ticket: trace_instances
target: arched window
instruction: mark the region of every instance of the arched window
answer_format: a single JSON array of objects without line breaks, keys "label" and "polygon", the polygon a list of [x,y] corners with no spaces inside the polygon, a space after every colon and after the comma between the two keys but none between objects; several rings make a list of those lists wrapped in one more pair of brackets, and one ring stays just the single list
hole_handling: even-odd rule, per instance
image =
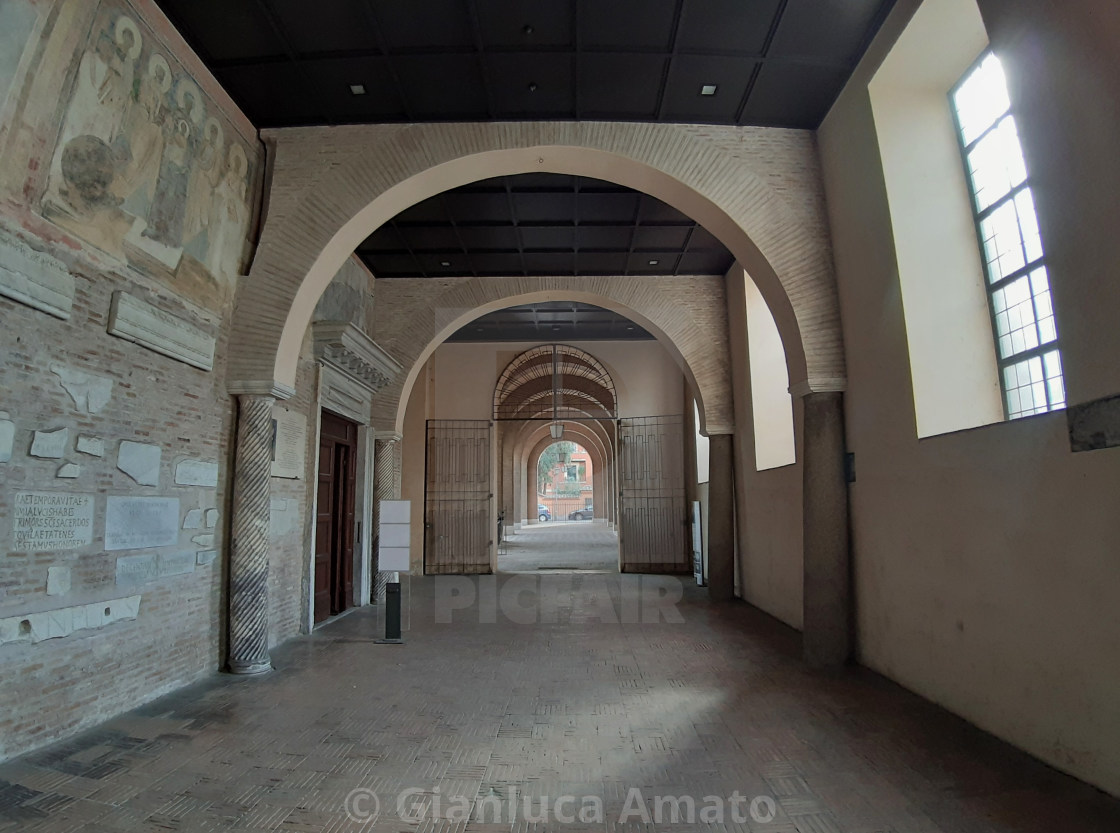
[{"label": "arched window", "polygon": [[1043,247],[1032,194],[1002,66],[989,50],[977,61],[952,92],[951,97],[978,232],[995,337],[1000,380],[1008,419],[1064,408],[1065,396],[1057,332]]}]

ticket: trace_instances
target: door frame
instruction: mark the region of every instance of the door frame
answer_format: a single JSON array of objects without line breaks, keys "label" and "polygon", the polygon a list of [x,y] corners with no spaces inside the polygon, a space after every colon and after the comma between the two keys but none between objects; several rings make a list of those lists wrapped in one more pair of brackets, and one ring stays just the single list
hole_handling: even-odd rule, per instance
[{"label": "door frame", "polygon": [[355,522],[357,529],[353,566],[354,594],[350,601],[350,609],[369,605],[373,571],[372,530],[374,478],[374,430],[370,424],[370,392],[330,366],[319,364],[313,404],[315,430],[312,444],[314,483],[308,483],[310,509],[306,526],[308,533],[305,539],[305,561],[302,580],[302,602],[301,631],[308,634],[317,626],[314,621],[315,569],[315,541],[317,521],[316,490],[319,465],[322,413],[325,409],[358,425],[357,438],[355,484]]}]

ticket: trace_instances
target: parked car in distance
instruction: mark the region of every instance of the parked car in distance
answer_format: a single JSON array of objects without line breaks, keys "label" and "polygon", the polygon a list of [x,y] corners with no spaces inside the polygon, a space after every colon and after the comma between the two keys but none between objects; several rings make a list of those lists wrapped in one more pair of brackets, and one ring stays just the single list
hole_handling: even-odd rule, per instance
[{"label": "parked car in distance", "polygon": [[568,516],[568,520],[589,520],[593,518],[593,506],[586,506],[586,507],[572,511]]},{"label": "parked car in distance", "polygon": [[538,519],[542,522],[550,521],[552,518],[549,508],[543,504],[538,504]]}]

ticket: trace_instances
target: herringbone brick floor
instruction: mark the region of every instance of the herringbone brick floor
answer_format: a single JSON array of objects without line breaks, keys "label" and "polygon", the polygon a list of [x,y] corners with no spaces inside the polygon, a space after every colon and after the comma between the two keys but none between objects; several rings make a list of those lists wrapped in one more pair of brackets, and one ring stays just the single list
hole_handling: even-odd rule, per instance
[{"label": "herringbone brick floor", "polygon": [[[0,831],[264,831],[468,833],[685,833],[696,830],[717,833],[1114,833],[1120,829],[1120,803],[1035,761],[867,671],[819,674],[800,664],[797,634],[741,603],[714,608],[692,584],[616,573],[412,578],[411,627],[402,646],[375,643],[377,616],[367,608],[276,649],[273,673],[257,678],[219,676],[120,717],[70,741],[0,765]],[[474,817],[462,819],[459,798],[472,802]]]}]

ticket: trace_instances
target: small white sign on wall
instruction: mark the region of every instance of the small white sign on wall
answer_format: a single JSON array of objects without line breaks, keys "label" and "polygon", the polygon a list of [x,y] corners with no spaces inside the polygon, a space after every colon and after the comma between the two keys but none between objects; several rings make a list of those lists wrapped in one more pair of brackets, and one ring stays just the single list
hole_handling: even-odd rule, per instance
[{"label": "small white sign on wall", "polygon": [[409,550],[410,534],[410,501],[396,500],[383,500],[380,504],[378,570],[383,571],[407,572],[410,568],[410,554]]}]

